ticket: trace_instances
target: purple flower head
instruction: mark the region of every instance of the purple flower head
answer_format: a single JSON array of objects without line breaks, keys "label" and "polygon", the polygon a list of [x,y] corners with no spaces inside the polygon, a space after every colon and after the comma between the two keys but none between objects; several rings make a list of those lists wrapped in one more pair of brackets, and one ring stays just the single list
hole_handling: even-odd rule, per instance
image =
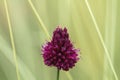
[{"label": "purple flower head", "polygon": [[58,68],[58,69],[62,69],[66,71],[67,71],[71,68],[75,66],[75,63],[79,60],[77,52],[80,51],[74,48],[72,43],[71,42],[69,38],[69,34],[67,33],[67,29],[65,28],[63,29],[59,27],[58,26],[54,32],[53,31],[53,36],[51,41],[46,43],[42,48],[42,50],[43,54],[42,54],[44,59],[44,63],[49,66],[54,66]]}]

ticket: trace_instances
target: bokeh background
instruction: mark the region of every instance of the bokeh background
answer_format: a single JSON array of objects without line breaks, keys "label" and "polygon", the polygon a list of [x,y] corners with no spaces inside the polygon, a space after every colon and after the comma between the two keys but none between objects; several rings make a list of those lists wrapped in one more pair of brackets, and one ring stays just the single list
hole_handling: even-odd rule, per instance
[{"label": "bokeh background", "polygon": [[[76,48],[79,48],[81,57],[80,61],[77,63],[75,67],[68,72],[62,71],[60,73],[60,80],[119,80],[120,78],[120,22],[120,0],[0,0],[0,80],[56,80],[57,71],[55,67],[48,67],[44,65],[42,56],[41,55],[41,47],[45,42],[50,40],[47,35],[48,32],[51,36],[54,29],[59,25],[63,27],[67,27],[70,35],[70,37]],[[16,48],[13,48],[10,35],[12,35],[13,42]],[[10,19],[10,25],[7,24]],[[8,11],[8,18],[6,12],[6,11]],[[10,29],[13,31],[10,33]],[[105,49],[107,49],[107,54],[105,50]],[[11,24],[11,28],[9,28],[10,26]],[[113,68],[112,70],[111,65]]]}]

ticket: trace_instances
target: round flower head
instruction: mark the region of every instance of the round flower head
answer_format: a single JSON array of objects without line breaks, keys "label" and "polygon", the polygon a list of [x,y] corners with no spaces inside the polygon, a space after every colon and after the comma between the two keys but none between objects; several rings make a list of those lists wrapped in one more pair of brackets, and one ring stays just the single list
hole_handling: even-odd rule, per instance
[{"label": "round flower head", "polygon": [[71,42],[69,38],[69,34],[67,33],[67,29],[65,28],[63,29],[59,27],[58,26],[54,32],[53,31],[53,36],[51,41],[46,43],[47,44],[43,45],[42,50],[43,54],[42,54],[44,59],[44,63],[49,66],[54,66],[58,68],[58,69],[62,69],[66,71],[67,71],[71,68],[75,66],[75,63],[79,60],[77,52],[78,52],[78,50],[74,48],[72,43]]}]

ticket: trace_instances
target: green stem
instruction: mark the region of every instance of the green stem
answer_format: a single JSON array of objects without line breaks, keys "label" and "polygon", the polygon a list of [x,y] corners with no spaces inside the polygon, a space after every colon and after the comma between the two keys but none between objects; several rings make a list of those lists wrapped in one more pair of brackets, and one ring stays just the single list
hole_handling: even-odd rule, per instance
[{"label": "green stem", "polygon": [[57,80],[59,80],[59,75],[60,71],[61,70],[57,69]]}]

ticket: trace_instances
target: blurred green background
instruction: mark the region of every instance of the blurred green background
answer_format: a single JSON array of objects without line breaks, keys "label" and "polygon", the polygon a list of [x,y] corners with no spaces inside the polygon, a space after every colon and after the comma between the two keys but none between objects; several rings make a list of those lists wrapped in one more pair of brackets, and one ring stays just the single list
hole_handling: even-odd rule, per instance
[{"label": "blurred green background", "polygon": [[[120,0],[64,0],[0,0],[0,80],[56,80],[57,71],[56,68],[52,67],[48,67],[44,65],[42,56],[41,55],[41,46],[47,41],[49,41],[48,37],[46,33],[49,33],[52,37],[52,33],[56,26],[60,25],[63,27],[67,27],[70,35],[70,37],[76,48],[80,48],[80,52],[81,58],[79,62],[77,63],[75,67],[68,72],[62,71],[60,73],[60,80],[115,80],[120,79],[120,62],[119,64],[120,58],[120,52],[119,54],[120,48],[120,8]],[[6,14],[6,8],[5,3],[7,3],[8,12],[11,25],[12,33],[13,34],[9,34],[10,30],[8,23],[8,18]],[[15,47],[16,53],[16,59],[14,54],[10,35],[12,35],[14,40]],[[107,56],[104,48],[101,42],[101,40],[103,40],[109,54],[110,58],[110,60],[108,60],[108,56]],[[93,14],[96,22],[98,26],[96,26],[91,15],[89,11],[89,8],[92,12],[92,16]],[[115,79],[115,75],[112,70],[110,65],[110,61],[111,62],[116,74],[117,79],[116,77]],[[98,30],[97,32],[96,27],[98,28],[100,33],[103,37],[101,39],[99,34],[98,36]],[[17,67],[19,79],[17,76],[16,69],[16,68]],[[90,3],[88,7],[86,2]],[[17,62],[17,66],[16,66],[15,60]],[[47,30],[46,32],[44,28],[48,29]],[[36,11],[36,13],[33,9],[33,7]],[[30,5],[33,4],[33,6]],[[38,15],[36,15],[37,12]]]}]

